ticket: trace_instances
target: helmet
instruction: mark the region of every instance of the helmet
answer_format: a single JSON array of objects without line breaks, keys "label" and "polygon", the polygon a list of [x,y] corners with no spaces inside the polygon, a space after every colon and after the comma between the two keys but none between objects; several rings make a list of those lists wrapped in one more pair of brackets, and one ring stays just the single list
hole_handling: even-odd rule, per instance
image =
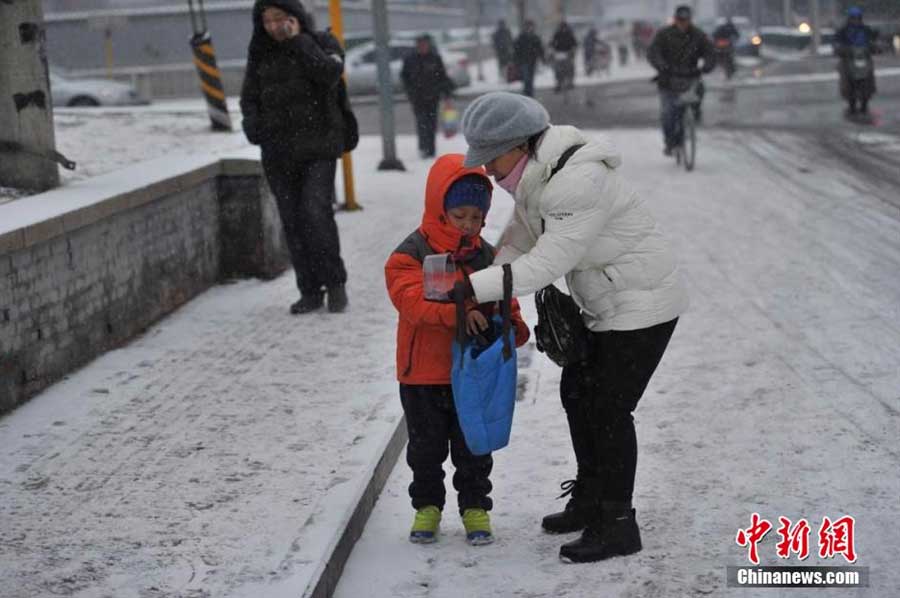
[{"label": "helmet", "polygon": [[847,11],[847,16],[853,18],[861,18],[863,15],[863,11],[860,7],[856,6],[851,6]]}]

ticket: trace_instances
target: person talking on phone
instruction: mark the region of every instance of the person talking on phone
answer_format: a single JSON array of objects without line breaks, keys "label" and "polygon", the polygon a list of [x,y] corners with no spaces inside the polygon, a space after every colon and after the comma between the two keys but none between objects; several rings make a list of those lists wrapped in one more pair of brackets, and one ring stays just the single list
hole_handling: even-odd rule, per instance
[{"label": "person talking on phone", "polygon": [[339,235],[334,216],[336,161],[345,150],[345,119],[341,101],[347,102],[343,85],[343,51],[337,39],[329,33],[315,31],[313,19],[298,0],[258,0],[253,7],[254,32],[249,46],[247,66],[240,101],[245,134],[250,142],[261,146],[263,169],[270,188],[276,199],[301,298],[290,306],[290,314],[301,314],[316,311],[326,303],[330,312],[343,312],[348,304],[346,289],[347,273],[340,255]]}]

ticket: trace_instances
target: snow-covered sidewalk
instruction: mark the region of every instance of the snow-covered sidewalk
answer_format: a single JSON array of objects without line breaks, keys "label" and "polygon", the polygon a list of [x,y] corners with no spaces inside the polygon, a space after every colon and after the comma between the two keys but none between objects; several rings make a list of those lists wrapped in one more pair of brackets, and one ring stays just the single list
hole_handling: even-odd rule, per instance
[{"label": "snow-covered sidewalk", "polygon": [[[383,265],[389,253],[420,222],[428,162],[407,160],[407,173],[377,173],[380,139],[364,138],[356,155],[358,195],[364,211],[339,214],[343,252],[350,273],[348,314],[291,317],[287,308],[297,295],[292,271],[271,282],[245,281],[209,290],[124,348],[110,352],[0,420],[0,596],[14,598],[54,595],[91,596],[262,596],[302,594],[348,510],[359,485],[401,416],[394,375],[394,332],[396,316],[384,288]],[[178,129],[143,140],[146,153],[169,153]],[[203,136],[179,139],[184,150],[207,152]],[[415,140],[401,137],[399,147],[406,156],[415,154]],[[109,160],[127,160],[108,147]],[[111,167],[97,156],[96,169]],[[78,143],[62,134],[62,144]]]},{"label": "snow-covered sidewalk", "polygon": [[[518,406],[511,445],[495,455],[493,518],[498,541],[488,548],[467,546],[448,474],[448,499],[441,540],[432,546],[411,545],[406,538],[412,515],[406,488],[412,476],[402,460],[395,469],[337,588],[336,598],[374,598],[536,597],[839,596],[897,596],[900,580],[894,554],[900,539],[898,496],[900,492],[900,398],[900,277],[900,220],[897,213],[867,194],[867,183],[842,171],[844,166],[813,155],[800,139],[784,135],[774,145],[746,133],[703,133],[698,170],[687,176],[660,155],[657,132],[615,130],[612,134],[625,154],[625,170],[679,245],[691,289],[692,308],[680,321],[667,354],[636,413],[640,452],[635,501],[645,549],[636,556],[593,565],[565,565],[558,560],[559,545],[577,536],[549,536],[540,531],[540,517],[562,507],[557,484],[576,473],[558,390],[560,370],[539,354],[526,350],[522,370],[528,389]],[[778,526],[778,516],[810,520],[812,557],[805,561],[777,559],[774,528],[759,547],[763,565],[847,565],[843,558],[819,560],[817,531],[823,517],[855,516],[857,565],[871,568],[870,587],[858,590],[758,590],[726,587],[726,565],[749,565],[747,550],[734,543],[738,528],[748,528],[754,511]],[[534,321],[533,306],[525,302],[525,317]]]}]

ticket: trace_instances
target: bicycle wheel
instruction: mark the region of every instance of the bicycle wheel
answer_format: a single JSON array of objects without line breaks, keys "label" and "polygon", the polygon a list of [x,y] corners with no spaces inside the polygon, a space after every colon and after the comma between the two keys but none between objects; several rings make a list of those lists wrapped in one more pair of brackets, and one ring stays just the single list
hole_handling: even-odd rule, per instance
[{"label": "bicycle wheel", "polygon": [[684,164],[687,171],[692,171],[695,165],[696,151],[696,125],[692,107],[688,106],[683,115],[682,125],[683,127],[683,141],[682,145],[684,154]]}]

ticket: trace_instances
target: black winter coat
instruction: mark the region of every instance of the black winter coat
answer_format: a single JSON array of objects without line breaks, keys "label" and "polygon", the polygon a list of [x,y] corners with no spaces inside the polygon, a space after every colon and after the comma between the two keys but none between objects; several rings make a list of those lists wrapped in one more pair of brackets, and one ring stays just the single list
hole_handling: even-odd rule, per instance
[{"label": "black winter coat", "polygon": [[512,57],[513,49],[513,39],[511,31],[507,27],[501,28],[498,27],[492,35],[492,40],[495,53],[499,62],[503,64],[508,63]]},{"label": "black winter coat", "polygon": [[704,61],[703,74],[712,71],[715,66],[715,48],[705,33],[693,25],[684,33],[674,24],[659,31],[648,49],[648,60],[659,73],[657,81],[660,88],[675,91],[683,91],[683,80],[698,76],[701,72],[698,66],[699,59]]},{"label": "black winter coat", "polygon": [[554,51],[563,52],[573,52],[578,45],[577,39],[571,29],[567,28],[561,28],[556,31],[551,41],[551,47]]},{"label": "black winter coat", "polygon": [[437,103],[442,96],[449,96],[456,87],[448,75],[440,55],[435,50],[423,55],[414,52],[407,56],[404,60],[401,72],[401,80],[411,103],[417,105]]},{"label": "black winter coat", "polygon": [[544,61],[544,46],[539,36],[535,33],[526,31],[521,33],[517,38],[514,45],[514,62],[517,64],[528,64],[533,65],[539,60]]},{"label": "black winter coat", "polygon": [[[345,123],[339,101],[339,86],[343,69],[343,52],[338,41],[329,33],[315,32],[312,19],[297,0],[261,0],[256,3],[253,10],[254,33],[249,46],[247,67],[240,100],[244,131],[249,141],[262,147],[263,152],[279,159],[298,161],[339,158],[343,152]],[[303,32],[294,38],[279,43],[268,35],[262,26],[262,12],[269,6],[279,8],[298,18]]]}]

